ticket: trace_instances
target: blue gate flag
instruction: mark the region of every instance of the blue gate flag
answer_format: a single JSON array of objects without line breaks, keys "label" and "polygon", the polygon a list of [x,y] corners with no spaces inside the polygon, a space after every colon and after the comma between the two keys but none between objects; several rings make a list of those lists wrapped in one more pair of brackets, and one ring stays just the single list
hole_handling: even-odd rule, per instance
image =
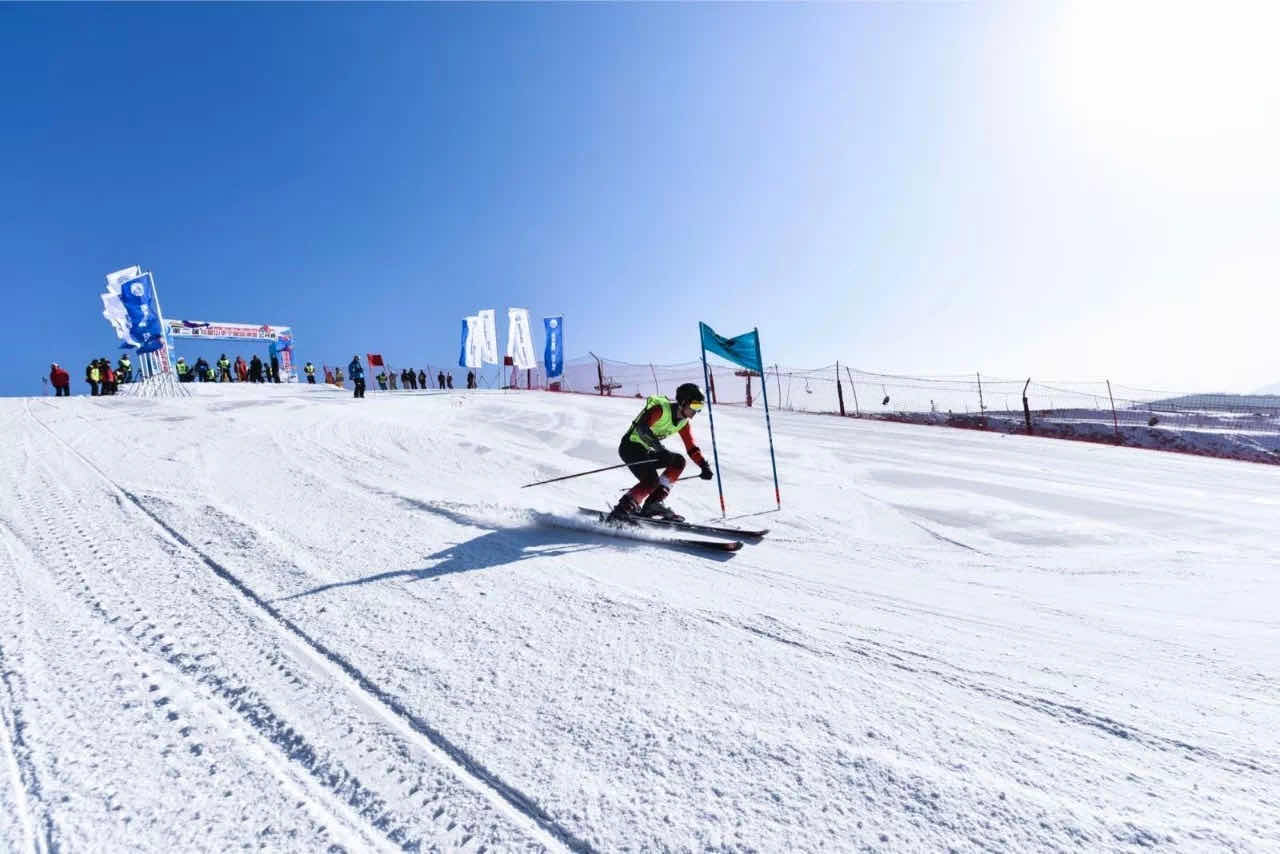
[{"label": "blue gate flag", "polygon": [[560,377],[563,373],[563,315],[544,318],[546,341],[544,353],[544,363],[548,379]]},{"label": "blue gate flag", "polygon": [[461,336],[460,353],[458,363],[459,367],[467,367],[467,357],[469,330],[469,325],[466,318],[463,318],[461,324]]},{"label": "blue gate flag", "polygon": [[726,338],[718,334],[705,323],[700,322],[701,341],[703,348],[747,369],[763,374],[763,370],[757,330],[731,338]]},{"label": "blue gate flag", "polygon": [[154,285],[150,272],[121,283],[120,300],[125,309],[129,324],[129,336],[139,343],[138,352],[145,353],[161,349],[164,345],[164,334],[155,298]]}]

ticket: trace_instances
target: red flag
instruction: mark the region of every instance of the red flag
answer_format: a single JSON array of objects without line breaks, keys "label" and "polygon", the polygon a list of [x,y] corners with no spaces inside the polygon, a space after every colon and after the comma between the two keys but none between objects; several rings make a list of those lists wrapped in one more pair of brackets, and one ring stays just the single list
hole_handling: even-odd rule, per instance
[{"label": "red flag", "polygon": [[385,366],[381,354],[375,354],[369,353],[367,355],[367,359],[370,365],[380,367]]}]

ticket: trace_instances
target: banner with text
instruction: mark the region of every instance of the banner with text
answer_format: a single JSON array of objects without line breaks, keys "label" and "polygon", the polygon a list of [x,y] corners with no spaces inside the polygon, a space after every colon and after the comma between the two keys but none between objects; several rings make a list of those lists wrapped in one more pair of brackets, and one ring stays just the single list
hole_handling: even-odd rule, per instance
[{"label": "banner with text", "polygon": [[529,327],[528,310],[523,308],[508,308],[509,330],[507,349],[507,355],[511,357],[516,367],[523,370],[536,367],[536,361]]},{"label": "banner with text", "polygon": [[564,364],[563,353],[563,315],[544,318],[546,341],[544,351],[544,363],[547,375],[548,379],[562,377]]}]

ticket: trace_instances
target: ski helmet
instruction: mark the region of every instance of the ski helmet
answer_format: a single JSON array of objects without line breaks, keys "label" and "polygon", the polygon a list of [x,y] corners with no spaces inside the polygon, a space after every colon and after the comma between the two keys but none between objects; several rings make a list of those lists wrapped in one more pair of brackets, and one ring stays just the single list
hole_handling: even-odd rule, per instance
[{"label": "ski helmet", "polygon": [[690,383],[686,383],[679,386],[676,391],[676,402],[682,405],[693,402],[704,403],[704,396],[701,390],[696,384]]}]

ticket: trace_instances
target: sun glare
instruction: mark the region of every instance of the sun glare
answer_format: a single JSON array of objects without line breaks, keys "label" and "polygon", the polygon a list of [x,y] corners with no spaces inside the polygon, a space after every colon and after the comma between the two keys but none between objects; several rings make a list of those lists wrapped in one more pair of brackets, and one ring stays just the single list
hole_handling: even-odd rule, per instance
[{"label": "sun glare", "polygon": [[1151,169],[1198,170],[1184,173],[1186,178],[1241,178],[1272,162],[1280,136],[1280,61],[1273,41],[1280,28],[1280,4],[1197,4],[1127,2],[1105,3],[1077,2],[1064,5],[1058,32],[1057,81],[1073,122],[1090,147],[1107,156],[1143,160]]}]

